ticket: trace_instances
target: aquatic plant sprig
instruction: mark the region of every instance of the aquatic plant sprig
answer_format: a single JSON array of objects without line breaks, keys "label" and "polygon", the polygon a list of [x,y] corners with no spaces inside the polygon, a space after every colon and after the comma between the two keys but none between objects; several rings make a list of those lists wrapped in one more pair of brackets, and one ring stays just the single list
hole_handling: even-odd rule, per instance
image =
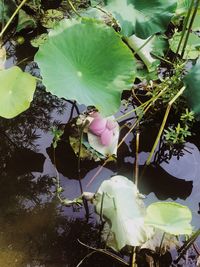
[{"label": "aquatic plant sprig", "polygon": [[168,104],[167,107],[162,123],[159,130],[158,134],[151,151],[146,162],[146,165],[149,165],[151,162],[151,158],[152,160],[153,155],[158,144],[164,129],[166,123],[172,106],[175,101],[182,95],[186,88],[184,85],[178,92],[171,100]]}]

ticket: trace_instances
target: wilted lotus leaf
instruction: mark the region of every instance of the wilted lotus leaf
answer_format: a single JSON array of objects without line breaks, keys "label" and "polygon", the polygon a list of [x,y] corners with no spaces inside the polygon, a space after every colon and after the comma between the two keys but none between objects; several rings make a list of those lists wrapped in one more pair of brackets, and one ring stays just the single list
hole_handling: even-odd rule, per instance
[{"label": "wilted lotus leaf", "polygon": [[48,40],[42,45],[36,55],[35,59],[41,70],[41,74],[43,78],[43,82],[47,90],[59,97],[63,97],[67,99],[75,99],[79,104],[92,105],[99,109],[104,116],[110,115],[116,112],[120,106],[121,94],[123,90],[131,89],[132,84],[134,80],[135,74],[134,58],[129,48],[123,42],[118,34],[111,28],[104,24],[91,19],[84,19],[80,20],[63,20],[55,29],[50,32]]},{"label": "wilted lotus leaf", "polygon": [[139,246],[149,239],[153,234],[153,230],[151,227],[144,225],[144,219],[146,212],[144,204],[140,197],[138,190],[134,183],[129,180],[125,177],[121,176],[115,176],[108,180],[104,181],[101,185],[97,192],[96,209],[97,213],[101,214],[106,218],[110,225],[113,238],[108,245],[114,249],[118,250],[122,249],[125,245],[135,246]]}]

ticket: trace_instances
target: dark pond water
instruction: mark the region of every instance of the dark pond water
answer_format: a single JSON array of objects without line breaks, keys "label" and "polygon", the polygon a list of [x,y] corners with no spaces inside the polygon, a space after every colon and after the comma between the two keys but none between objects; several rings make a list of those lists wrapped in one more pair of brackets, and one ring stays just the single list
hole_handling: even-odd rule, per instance
[{"label": "dark pond water", "polygon": [[[97,247],[102,247],[99,229],[98,218],[94,215],[92,206],[90,209],[90,218],[87,220],[84,208],[70,207],[62,207],[55,197],[55,186],[52,179],[56,174],[52,159],[52,144],[53,136],[50,129],[55,125],[65,127],[65,133],[56,150],[56,160],[62,186],[64,189],[63,196],[72,199],[81,195],[78,179],[77,159],[68,142],[68,134],[69,128],[64,125],[72,118],[77,116],[77,112],[85,111],[85,106],[77,106],[78,110],[73,108],[73,103],[59,99],[45,92],[41,85],[38,86],[34,102],[29,110],[12,120],[0,119],[0,172],[0,267],[75,267],[81,259],[89,253],[88,249],[80,244],[78,240],[90,246]],[[139,190],[147,196],[145,200],[145,204],[160,200],[175,200],[180,203],[189,206],[192,211],[194,229],[198,229],[200,225],[199,205],[200,199],[200,155],[199,150],[200,144],[198,135],[185,144],[184,148],[180,152],[175,151],[168,161],[169,151],[163,151],[159,157],[159,164],[153,164],[144,170],[143,166],[147,158],[160,124],[147,125],[141,136],[139,159],[140,170],[143,174],[139,181]],[[95,192],[103,180],[108,179],[115,174],[121,174],[133,179],[133,165],[135,158],[135,149],[134,145],[135,133],[131,133],[118,152],[118,158],[116,163],[106,165],[89,187],[87,185],[100,167],[100,163],[88,162],[81,162],[81,172],[83,191]],[[28,37],[25,44],[17,47],[11,44],[7,44],[8,58],[6,67],[20,62],[25,58],[31,58],[35,50],[28,44]],[[81,266],[121,266],[109,258],[102,255],[94,254]],[[188,259],[180,266],[196,266],[196,260],[197,254],[191,250]],[[32,62],[28,64],[24,62],[19,65],[33,74],[38,75],[37,66]]]}]

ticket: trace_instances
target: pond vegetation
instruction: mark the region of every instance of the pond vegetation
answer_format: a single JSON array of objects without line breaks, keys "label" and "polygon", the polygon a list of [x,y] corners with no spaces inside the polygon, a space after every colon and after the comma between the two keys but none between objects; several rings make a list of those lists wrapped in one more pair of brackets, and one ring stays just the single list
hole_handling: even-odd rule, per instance
[{"label": "pond vegetation", "polygon": [[[64,0],[56,1],[48,0],[0,0],[0,113],[1,159],[0,164],[1,174],[0,265],[4,267],[41,266],[49,267],[80,266],[200,266],[200,254],[198,246],[199,226],[198,195],[200,184],[198,180],[199,150],[200,82],[200,0],[130,0],[76,1]],[[180,174],[176,172],[176,165],[180,167]]]}]

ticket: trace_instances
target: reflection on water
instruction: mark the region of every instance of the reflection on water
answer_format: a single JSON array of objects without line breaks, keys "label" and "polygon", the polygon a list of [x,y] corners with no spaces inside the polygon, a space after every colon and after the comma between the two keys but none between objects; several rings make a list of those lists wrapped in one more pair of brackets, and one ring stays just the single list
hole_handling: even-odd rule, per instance
[{"label": "reflection on water", "polygon": [[[87,244],[94,247],[101,247],[99,228],[91,209],[89,223],[85,218],[85,212],[83,208],[79,210],[72,207],[68,208],[61,207],[54,195],[55,186],[52,179],[55,175],[55,170],[49,152],[53,137],[50,130],[52,125],[64,125],[70,117],[72,104],[45,93],[42,88],[38,88],[37,96],[30,110],[12,120],[1,119],[0,138],[0,168],[1,172],[0,185],[0,266],[5,267],[68,267],[76,266],[81,259],[90,252],[78,243],[78,239]],[[175,199],[184,204],[193,203],[192,210],[197,214],[199,198],[196,193],[199,189],[196,179],[198,174],[199,158],[199,150],[190,144],[190,153],[185,151],[178,161],[175,156],[170,159],[169,164],[165,162],[160,165],[155,163],[145,169],[143,167],[147,154],[140,153],[140,170],[141,178],[139,182],[141,192],[149,195],[146,202],[157,201],[156,195],[159,199]],[[60,173],[61,183],[65,190],[64,195],[70,198],[80,196],[80,190],[77,179],[77,162],[74,153],[66,142],[69,130],[67,126],[63,137],[58,146],[56,155]],[[119,151],[117,163],[107,165],[103,172],[97,177],[95,181],[87,190],[95,192],[103,180],[108,178],[115,173],[123,174],[132,179],[133,173],[134,149],[132,145],[134,138],[133,134]],[[86,189],[86,185],[97,169],[98,165],[92,162],[81,162],[84,191]],[[101,255],[94,255],[81,266],[117,266],[117,263]],[[191,168],[191,172],[187,169],[187,176],[184,168],[186,161]],[[194,222],[197,228],[199,224],[197,217]],[[195,190],[192,188],[195,183]],[[179,162],[182,166],[178,167]],[[74,111],[75,116],[78,114]]]},{"label": "reflection on water", "polygon": [[[52,161],[52,141],[53,137],[50,130],[52,126],[65,126],[65,132],[56,150],[56,160],[63,188],[65,189],[64,196],[72,199],[80,195],[80,190],[77,178],[77,159],[68,142],[70,127],[66,124],[72,117],[77,115],[78,111],[71,102],[61,100],[45,92],[43,87],[39,83],[34,99],[30,109],[10,121],[0,117],[0,169],[1,173],[0,180],[0,267],[75,267],[81,259],[90,252],[78,243],[78,239],[91,246],[101,247],[99,228],[91,208],[91,216],[88,223],[85,218],[85,213],[84,209],[65,208],[61,207],[54,195],[55,187],[52,179],[55,175],[55,170]],[[157,155],[157,160],[150,166],[144,169],[144,165],[157,133],[157,127],[149,126],[141,135],[139,159],[141,177],[139,181],[140,192],[149,195],[145,201],[148,203],[159,200],[175,200],[190,207],[194,215],[193,225],[199,229],[199,194],[200,186],[198,181],[200,168],[199,142],[198,138],[191,140],[197,146],[187,143],[185,149],[176,150],[172,153],[162,148]],[[89,161],[81,161],[81,173],[83,189],[89,191],[95,192],[104,179],[108,179],[114,174],[123,174],[131,179],[134,175],[133,168],[135,153],[135,133],[132,133],[118,151],[118,162],[107,165],[88,189],[86,186],[97,170],[100,164]],[[34,49],[15,48],[12,44],[9,44],[7,66],[29,57]],[[117,263],[101,255],[94,254],[82,266],[100,266],[118,267]],[[21,66],[34,75],[39,75],[36,64],[32,62],[21,62]],[[85,108],[80,106],[80,112]]]}]

